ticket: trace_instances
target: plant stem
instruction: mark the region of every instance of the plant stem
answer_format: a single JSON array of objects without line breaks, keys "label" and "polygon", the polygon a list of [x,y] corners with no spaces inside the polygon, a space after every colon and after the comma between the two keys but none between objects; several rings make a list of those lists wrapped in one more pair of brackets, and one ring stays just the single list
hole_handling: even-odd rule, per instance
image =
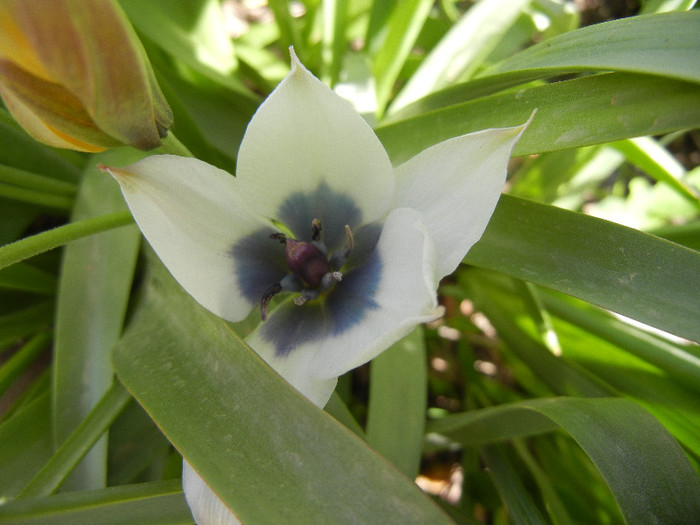
[{"label": "plant stem", "polygon": [[118,212],[67,224],[14,242],[0,247],[0,269],[1,269],[64,244],[97,233],[130,224],[134,221],[129,212]]},{"label": "plant stem", "polygon": [[177,138],[172,132],[169,132],[162,145],[153,152],[157,154],[168,154],[186,157],[192,157],[194,156]]}]

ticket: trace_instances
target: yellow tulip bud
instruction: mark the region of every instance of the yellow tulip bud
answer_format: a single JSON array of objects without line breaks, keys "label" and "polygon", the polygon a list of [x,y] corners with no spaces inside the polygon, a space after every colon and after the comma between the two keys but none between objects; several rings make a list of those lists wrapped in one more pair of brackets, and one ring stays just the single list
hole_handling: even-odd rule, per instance
[{"label": "yellow tulip bud", "polygon": [[119,6],[111,0],[0,0],[0,93],[7,108],[28,133],[41,142],[57,147],[93,152],[127,144],[143,150],[158,147],[172,123],[172,113],[156,81],[142,45]]}]

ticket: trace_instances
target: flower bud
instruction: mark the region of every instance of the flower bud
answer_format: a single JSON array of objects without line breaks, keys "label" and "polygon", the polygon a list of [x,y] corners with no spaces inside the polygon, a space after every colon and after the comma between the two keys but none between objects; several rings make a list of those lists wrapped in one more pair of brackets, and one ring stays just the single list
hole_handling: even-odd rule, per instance
[{"label": "flower bud", "polygon": [[172,113],[158,86],[142,45],[119,6],[111,0],[0,0],[0,93],[7,108],[28,133],[39,141],[52,146],[92,152],[127,144],[145,150],[159,146],[172,123]]}]

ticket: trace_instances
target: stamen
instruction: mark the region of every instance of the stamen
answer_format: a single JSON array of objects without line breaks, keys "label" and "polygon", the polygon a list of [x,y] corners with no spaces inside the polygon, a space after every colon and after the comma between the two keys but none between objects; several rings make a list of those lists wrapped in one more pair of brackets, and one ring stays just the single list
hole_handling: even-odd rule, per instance
[{"label": "stamen", "polygon": [[277,240],[284,244],[286,243],[287,238],[285,234],[280,232],[274,232],[276,233],[271,233],[269,236],[270,239]]},{"label": "stamen", "polygon": [[325,274],[321,280],[320,287],[323,290],[329,290],[336,282],[340,282],[342,279],[342,273],[338,271],[330,272]]},{"label": "stamen", "polygon": [[312,234],[311,235],[312,241],[318,241],[321,239],[321,235],[322,227],[320,220],[313,218],[311,226],[311,230]]},{"label": "stamen", "polygon": [[268,314],[267,310],[269,304],[272,297],[281,292],[283,288],[280,283],[275,283],[268,288],[263,295],[261,302],[261,316],[264,322],[267,318]]},{"label": "stamen", "polygon": [[261,316],[263,321],[267,320],[269,303],[274,296],[283,291],[289,292],[300,291],[300,295],[294,298],[295,304],[300,305],[318,298],[322,293],[331,289],[334,285],[342,280],[343,274],[339,271],[334,271],[333,268],[342,268],[349,254],[354,247],[354,237],[348,225],[345,226],[347,241],[346,247],[342,250],[335,253],[329,259],[326,247],[322,240],[322,225],[320,219],[314,218],[311,223],[311,242],[299,241],[281,232],[270,233],[268,237],[285,245],[285,259],[290,272],[281,281],[270,286],[262,296],[260,306]]},{"label": "stamen", "polygon": [[309,301],[315,299],[319,296],[320,292],[318,290],[308,289],[304,289],[299,296],[294,298],[294,303],[299,306],[300,306]]},{"label": "stamen", "polygon": [[353,249],[354,247],[354,237],[349,226],[350,225],[345,225],[345,229],[347,242],[345,249],[341,253],[342,262],[344,263],[347,258]]},{"label": "stamen", "polygon": [[346,251],[348,255],[351,252],[354,247],[354,237],[349,226],[350,225],[345,225],[345,230],[348,243],[347,244]]},{"label": "stamen", "polygon": [[350,225],[345,225],[346,238],[347,240],[346,247],[341,251],[336,251],[331,258],[330,262],[333,268],[342,268],[354,247],[354,236],[349,226]]}]

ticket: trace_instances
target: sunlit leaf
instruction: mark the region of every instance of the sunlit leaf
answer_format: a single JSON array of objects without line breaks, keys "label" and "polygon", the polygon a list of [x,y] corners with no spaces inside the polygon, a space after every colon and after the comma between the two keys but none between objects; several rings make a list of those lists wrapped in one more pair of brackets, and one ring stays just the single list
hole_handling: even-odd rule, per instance
[{"label": "sunlit leaf", "polygon": [[469,263],[498,271],[572,295],[655,327],[695,341],[700,341],[700,325],[696,321],[700,305],[700,254],[678,245],[610,222],[508,196],[503,196],[481,241],[474,246],[465,259]]},{"label": "sunlit leaf", "polygon": [[[610,398],[591,399],[562,397],[558,398],[533,400],[455,415],[432,424],[430,430],[444,434],[465,444],[485,443],[522,434],[523,425],[529,425],[532,432],[538,428],[529,422],[533,418],[541,423],[540,429],[544,429],[547,421],[567,431],[589,456],[609,485],[628,523],[639,523],[653,519],[659,523],[691,523],[700,511],[700,480],[678,444],[656,420],[641,408],[626,400]],[[513,431],[509,427],[509,421],[513,423]]]}]

